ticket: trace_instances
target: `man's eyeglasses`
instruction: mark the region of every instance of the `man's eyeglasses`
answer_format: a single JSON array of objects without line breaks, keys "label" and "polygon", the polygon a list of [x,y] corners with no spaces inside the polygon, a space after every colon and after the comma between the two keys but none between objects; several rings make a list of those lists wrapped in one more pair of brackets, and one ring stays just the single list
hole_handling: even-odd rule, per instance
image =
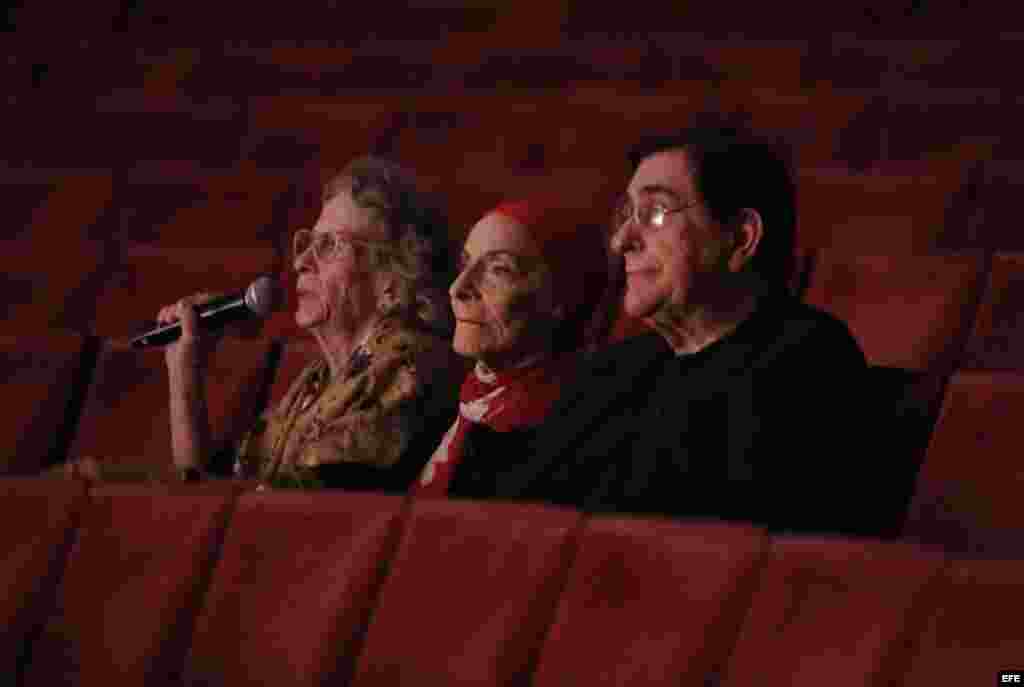
[{"label": "man's eyeglasses", "polygon": [[293,256],[296,260],[312,247],[314,257],[319,262],[324,262],[333,259],[338,253],[340,246],[344,243],[355,245],[371,246],[382,248],[387,244],[383,241],[359,238],[342,232],[316,232],[310,229],[300,229],[295,232],[292,241]]},{"label": "man's eyeglasses", "polygon": [[612,229],[613,234],[630,220],[642,228],[662,228],[670,215],[700,204],[698,200],[676,207],[671,207],[659,201],[645,202],[635,205],[630,198],[626,197],[620,202],[615,211]]}]

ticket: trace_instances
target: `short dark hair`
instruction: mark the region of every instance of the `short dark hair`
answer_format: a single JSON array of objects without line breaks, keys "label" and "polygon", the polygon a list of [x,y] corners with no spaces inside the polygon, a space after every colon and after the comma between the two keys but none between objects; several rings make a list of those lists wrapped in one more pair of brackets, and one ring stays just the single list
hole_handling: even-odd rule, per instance
[{"label": "short dark hair", "polygon": [[737,127],[701,125],[668,134],[655,135],[643,139],[629,151],[629,161],[634,172],[643,160],[655,154],[672,150],[684,150],[694,168],[695,187],[715,221],[726,224],[736,220],[742,208],[756,209],[763,220],[764,232],[757,250],[750,263],[750,268],[765,284],[784,285],[789,282],[793,268],[796,236],[796,191],[791,171],[791,157],[787,146],[781,142],[761,139]]}]

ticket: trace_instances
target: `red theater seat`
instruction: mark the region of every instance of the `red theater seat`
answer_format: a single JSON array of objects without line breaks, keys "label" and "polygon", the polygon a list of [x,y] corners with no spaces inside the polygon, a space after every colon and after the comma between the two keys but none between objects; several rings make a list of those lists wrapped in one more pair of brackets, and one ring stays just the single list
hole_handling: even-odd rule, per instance
[{"label": "red theater seat", "polygon": [[874,511],[889,513],[883,520],[892,526],[876,534],[882,537],[900,537],[914,488],[940,408],[947,375],[935,372],[925,372],[886,367],[870,366],[864,378],[866,399],[871,399],[865,413],[871,412],[871,418],[864,421],[872,428],[873,435],[880,438],[872,446],[880,465],[884,465],[885,477],[876,481],[872,488],[871,502]]},{"label": "red theater seat", "polygon": [[758,569],[767,541],[762,531],[742,526],[633,519],[592,518],[586,523],[569,577],[541,654],[534,685],[705,685],[707,677],[717,672],[728,656],[756,583]]},{"label": "red theater seat", "polygon": [[[380,133],[380,140],[392,155],[417,171],[423,184],[431,187],[435,183],[449,183],[470,165],[476,166],[479,174],[482,164],[488,172],[492,169],[501,169],[504,161],[502,135],[486,126],[485,112],[481,112],[479,107],[466,107],[473,101],[465,98],[450,97],[446,98],[419,99],[399,110],[391,118],[388,128]],[[490,138],[489,145],[484,138]]]},{"label": "red theater seat", "polygon": [[6,174],[0,180],[0,190],[7,203],[7,219],[0,233],[0,238],[5,241],[17,238],[27,238],[36,216],[46,207],[48,199],[55,193],[58,183],[58,179],[48,178],[23,179]]},{"label": "red theater seat", "polygon": [[[1019,198],[1019,181],[1022,169],[1019,144],[1003,140],[990,156],[972,168],[968,184],[961,195],[955,208],[957,223],[948,227],[941,239],[943,247],[952,250],[1024,251],[1024,240],[1012,221],[1006,221],[1016,209]],[[1020,109],[992,104],[991,112],[1008,118],[1004,126],[1016,128],[1016,120],[1020,115]],[[970,116],[970,120],[974,120],[985,115]],[[1015,145],[1018,150],[1006,150]],[[989,132],[996,131],[989,126]]]},{"label": "red theater seat", "polygon": [[360,687],[403,684],[420,686],[526,684],[564,584],[581,516],[576,512],[529,505],[424,499],[414,503],[409,523],[372,618],[354,684]]},{"label": "red theater seat", "polygon": [[[119,254],[111,260],[110,268],[96,296],[98,304],[91,330],[104,337],[128,337],[137,333],[143,324],[152,321],[162,306],[175,303],[183,297],[203,291],[215,294],[233,293],[246,288],[258,275],[267,274],[277,278],[279,261],[271,244],[246,241],[233,247],[199,242],[190,247],[175,247],[153,244],[131,243],[119,246]],[[216,227],[207,227],[208,231],[216,233]]]},{"label": "red theater seat", "polygon": [[348,684],[378,590],[398,540],[402,515],[402,497],[326,491],[315,493],[268,492],[247,494],[241,498],[229,529],[204,610],[198,622],[186,671],[188,685],[299,685]]},{"label": "red theater seat", "polygon": [[805,299],[810,303],[828,310],[847,323],[872,364],[918,370],[947,365],[958,357],[964,343],[977,301],[983,275],[983,259],[979,256],[955,255],[886,255],[856,256],[830,251],[820,255]]},{"label": "red theater seat", "polygon": [[1024,480],[1020,464],[1020,427],[1024,412],[1024,373],[994,371],[959,371],[949,382],[940,416],[932,437],[918,481],[905,532],[913,540],[952,551],[985,557],[1024,558],[1024,540],[1021,536],[1024,520],[1020,507],[1020,495]]},{"label": "red theater seat", "polygon": [[194,624],[234,501],[234,486],[217,484],[165,489],[121,486],[111,486],[95,489],[83,516],[79,538],[74,547],[58,595],[58,607],[33,649],[31,662],[25,674],[25,686],[72,684],[84,686],[122,684],[177,685]]},{"label": "red theater seat", "polygon": [[259,173],[249,169],[237,169],[227,173],[212,175],[199,179],[201,198],[197,203],[174,209],[160,228],[161,240],[172,245],[210,245],[233,246],[253,244],[263,237],[274,237],[286,227],[274,226],[275,204],[289,189],[288,176]]},{"label": "red theater seat", "polygon": [[903,680],[898,683],[907,687],[929,687],[933,685],[973,685],[996,684],[996,670],[1023,669],[1024,639],[1020,619],[1024,614],[1024,561],[971,561],[952,563],[937,585],[936,601],[923,633],[916,643],[918,649]]},{"label": "red theater seat", "polygon": [[[122,85],[109,86],[115,92],[103,91],[102,79],[109,70],[117,70],[126,78],[144,79],[136,60],[137,56],[108,52],[106,60],[81,60],[54,72],[68,78],[62,85],[55,81],[49,85],[57,89],[49,100],[35,99],[13,113],[27,131],[42,132],[46,135],[11,137],[11,158],[29,167],[125,169],[140,160],[169,159],[195,159],[208,168],[227,168],[237,159],[240,138],[244,131],[237,119],[234,105],[205,107],[188,101],[159,109],[138,106],[131,98],[122,98]],[[88,56],[102,51],[91,47],[77,54]],[[97,90],[81,90],[86,83],[96,86]],[[135,73],[125,76],[124,64]],[[80,97],[68,97],[77,90]],[[75,126],[66,125],[71,118]],[[88,104],[82,99],[88,94]]]},{"label": "red theater seat", "polygon": [[0,515],[7,525],[0,527],[0,601],[0,663],[0,673],[13,679],[26,649],[26,642],[42,626],[53,604],[56,587],[64,568],[78,519],[86,498],[85,484],[81,481],[22,478],[0,478]]},{"label": "red theater seat", "polygon": [[[108,342],[101,354],[75,439],[69,452],[71,458],[92,457],[109,468],[128,477],[135,471],[137,477],[166,475],[171,464],[168,387],[164,358],[160,348],[141,352]],[[220,344],[211,361],[207,378],[207,399],[212,438],[218,443],[238,440],[250,427],[264,407],[268,383],[270,342],[226,337]]]},{"label": "red theater seat", "polygon": [[803,168],[798,175],[799,207],[798,243],[804,248],[827,249],[853,254],[892,254],[909,256],[934,249],[946,218],[946,210],[952,196],[964,183],[962,169],[946,164],[942,173],[907,174],[901,170],[889,171],[882,169],[866,174],[854,173],[844,168]]},{"label": "red theater seat", "polygon": [[35,473],[63,459],[75,425],[91,360],[84,340],[79,335],[54,331],[46,335],[0,336],[0,393],[4,394],[3,411],[0,415],[0,473]]},{"label": "red theater seat", "polygon": [[335,96],[301,95],[279,91],[274,95],[255,95],[249,99],[248,133],[243,148],[243,154],[257,163],[266,162],[275,167],[287,166],[300,167],[310,162],[310,153],[327,165],[343,165],[350,159],[366,153],[367,143],[374,140],[386,128],[396,109],[393,103],[376,98],[357,99],[350,97],[340,99]]},{"label": "red theater seat", "polygon": [[988,281],[971,335],[967,343],[964,367],[1024,370],[1024,253],[994,255]]},{"label": "red theater seat", "polygon": [[[96,231],[104,237],[116,238],[120,243],[151,242],[161,239],[173,241],[176,237],[168,235],[164,227],[179,208],[190,208],[205,202],[201,183],[197,180],[203,175],[200,171],[182,163],[174,164],[165,162],[157,163],[150,161],[123,177],[119,177],[115,189],[114,206],[109,215],[103,218]],[[213,239],[211,226],[203,228],[210,233]]]},{"label": "red theater seat", "polygon": [[927,585],[941,570],[942,560],[901,544],[867,541],[779,538],[774,542],[722,684],[731,687],[743,685],[813,687],[826,683],[838,686],[895,685],[905,661],[905,641],[916,637],[924,604],[931,601]]},{"label": "red theater seat", "polygon": [[106,259],[104,247],[98,242],[83,238],[84,225],[74,225],[51,235],[45,233],[16,240],[0,241],[0,306],[3,314],[0,332],[21,335],[27,332],[44,332],[51,329],[86,330],[93,311],[97,308],[96,299]]},{"label": "red theater seat", "polygon": [[[795,158],[805,168],[810,165],[833,165],[840,156],[840,136],[853,119],[865,106],[869,95],[862,91],[840,90],[819,83],[812,89],[801,90],[781,88],[777,79],[768,78],[762,85],[753,87],[747,80],[724,80],[719,90],[720,109],[744,113],[754,131],[777,136],[793,147]],[[800,207],[807,196],[799,188]],[[759,51],[755,43],[752,50]],[[807,70],[805,64],[800,71]]]},{"label": "red theater seat", "polygon": [[212,171],[191,160],[138,160],[128,174],[120,175],[114,190],[114,210],[107,215],[97,231],[105,229],[109,235],[125,243],[154,243],[174,247],[191,246],[221,248],[249,247],[262,241],[275,239],[285,227],[280,226],[279,204],[287,202],[294,172],[290,170],[260,169],[247,162],[240,162],[227,169]]},{"label": "red theater seat", "polygon": [[91,227],[101,216],[111,203],[113,196],[113,176],[107,172],[75,173],[62,175],[44,203],[37,207],[28,226],[29,238],[38,241],[44,241],[69,233],[73,235]]}]

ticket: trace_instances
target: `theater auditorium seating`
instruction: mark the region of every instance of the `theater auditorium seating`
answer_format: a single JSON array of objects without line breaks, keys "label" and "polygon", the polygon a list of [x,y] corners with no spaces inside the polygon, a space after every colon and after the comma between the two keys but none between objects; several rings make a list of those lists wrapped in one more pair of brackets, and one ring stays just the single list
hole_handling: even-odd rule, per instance
[{"label": "theater auditorium seating", "polygon": [[9,171],[0,175],[0,192],[10,203],[11,217],[0,232],[2,239],[22,238],[27,239],[48,237],[55,238],[71,238],[75,229],[89,226],[98,219],[111,202],[113,190],[112,175],[108,172],[87,172],[73,173],[66,170],[26,172]]},{"label": "theater auditorium seating", "polygon": [[988,281],[965,352],[963,366],[968,368],[1024,370],[1024,308],[1021,304],[1024,300],[1024,253],[997,253],[993,256]]},{"label": "theater auditorium seating", "polygon": [[[231,293],[244,288],[260,274],[277,275],[280,263],[271,243],[245,242],[242,249],[238,243],[220,243],[216,227],[210,227],[211,240],[166,245],[129,242],[118,245],[116,257],[108,267],[103,280],[95,295],[98,303],[90,327],[91,332],[112,339],[125,339],[150,326],[160,308],[196,291],[203,290],[215,294]],[[201,285],[196,287],[183,287],[183,283]]]},{"label": "theater auditorium seating", "polygon": [[82,395],[94,365],[97,343],[74,333],[52,331],[46,334],[0,335],[0,393],[5,399],[0,419],[0,471],[11,474],[33,474],[49,466],[63,461],[74,434],[82,403]]},{"label": "theater auditorium seating", "polygon": [[[92,384],[85,402],[78,430],[68,452],[71,459],[91,458],[102,463],[112,479],[166,479],[171,462],[171,451],[167,380],[164,357],[160,348],[139,352],[117,341],[108,340],[100,354]],[[275,349],[270,341],[225,337],[212,357],[206,384],[211,435],[216,444],[239,440],[266,405],[269,387],[275,368]]]},{"label": "theater auditorium seating", "polygon": [[810,303],[823,308],[846,322],[857,339],[871,364],[915,370],[926,370],[948,364],[957,359],[970,328],[984,278],[984,258],[979,255],[921,254],[917,255],[885,254],[864,255],[831,250],[819,253],[805,298]]},{"label": "theater auditorium seating", "polygon": [[240,498],[195,632],[187,662],[186,678],[189,685],[293,685],[348,684],[364,638],[364,631],[390,559],[394,552],[405,513],[402,497],[372,494],[349,494],[341,499],[306,493],[276,494],[249,493]]},{"label": "theater auditorium seating", "polygon": [[864,351],[870,366],[865,382],[864,416],[871,414],[875,451],[884,456],[890,472],[877,488],[879,497],[895,496],[902,509],[919,470],[941,404],[948,377],[962,361],[986,278],[987,259],[981,254],[858,254],[830,248],[817,254],[804,300],[836,315],[847,324]]},{"label": "theater auditorium seating", "polygon": [[635,684],[654,685],[702,684],[703,676],[717,674],[725,664],[756,585],[768,541],[764,532],[747,526],[718,523],[684,523],[668,521],[602,517],[589,519],[584,529],[539,660],[534,685],[563,685],[568,674],[580,684],[609,685]]},{"label": "theater auditorium seating", "polygon": [[[56,478],[0,477],[0,684],[420,684],[853,685],[922,687],[991,683],[999,669],[1024,668],[1024,567],[1016,429],[1022,416],[1024,235],[1015,222],[1023,146],[1013,3],[831,3],[797,17],[766,4],[738,14],[732,4],[661,3],[656,12],[626,12],[581,2],[413,3],[398,13],[386,3],[239,14],[203,0],[102,0],[86,5],[40,0],[0,13],[7,131],[0,181],[6,212],[0,235],[0,388],[6,399],[0,429],[0,466],[5,473],[30,473],[68,457],[90,456],[159,471],[169,465],[165,376],[161,353],[128,353],[123,338],[160,307],[195,289],[237,289],[258,273],[289,268],[288,233],[316,218],[320,173],[369,150],[404,157],[445,200],[457,241],[483,211],[505,196],[553,191],[588,219],[603,218],[629,175],[622,155],[639,135],[684,126],[709,109],[794,145],[798,184],[798,295],[846,319],[872,363],[861,425],[890,467],[869,498],[876,503],[916,483],[901,542],[773,536],[742,524],[591,517],[533,505],[421,501],[371,494],[241,492],[249,485],[119,486]],[[210,403],[216,435],[231,438],[288,385],[318,346],[298,332],[286,307],[255,335],[228,339],[214,363]],[[309,27],[326,27],[329,41],[246,41],[251,25],[269,35],[309,35]],[[612,338],[642,334],[647,326],[622,318]],[[191,47],[169,48],[168,37],[183,35]]]},{"label": "theater auditorium seating", "polygon": [[5,583],[0,606],[5,622],[0,657],[19,685],[81,684],[222,685],[232,684],[493,685],[722,685],[878,685],[982,684],[1020,657],[1024,634],[1016,621],[1024,591],[1020,561],[965,560],[942,556],[902,542],[775,536],[742,525],[618,517],[587,517],[570,510],[525,504],[435,500],[334,492],[241,492],[232,484],[156,487],[86,485],[77,480],[0,478],[2,516],[21,525],[2,530],[8,554],[0,564]]},{"label": "theater auditorium seating", "polygon": [[934,586],[935,602],[920,635],[910,644],[913,654],[902,682],[907,687],[929,687],[933,685],[960,685],[994,683],[993,670],[1020,670],[1021,657],[1024,653],[1024,633],[1020,630],[1019,619],[1024,610],[1024,594],[1020,594],[1019,581],[1024,578],[1024,561],[1010,561],[989,561],[955,562],[948,566]]},{"label": "theater auditorium seating", "polygon": [[128,684],[177,685],[196,617],[202,603],[235,497],[236,486],[215,484],[192,487],[150,488],[124,485],[99,487],[92,491],[56,595],[55,607],[40,635],[31,646],[31,655],[24,672],[24,685],[74,684],[79,685]]},{"label": "theater auditorium seating", "polygon": [[274,206],[288,190],[289,180],[287,176],[242,165],[216,172],[172,166],[164,164],[152,168],[144,165],[117,179],[115,189],[118,212],[108,220],[106,229],[121,242],[157,243],[172,247],[188,246],[205,247],[244,247],[249,250],[263,242],[274,227]]},{"label": "theater auditorium seating", "polygon": [[51,330],[83,331],[97,303],[98,284],[106,278],[109,252],[104,245],[81,234],[77,226],[52,233],[42,232],[30,239],[25,238],[0,241],[0,303],[3,315],[0,328],[5,334],[46,333]]},{"label": "theater auditorium seating", "polygon": [[933,612],[935,600],[926,598],[918,601],[942,566],[942,557],[926,555],[900,543],[863,541],[835,541],[796,537],[775,539],[764,566],[741,633],[731,655],[723,684],[732,687],[754,684],[766,686],[811,687],[825,681],[838,685],[863,685],[869,675],[874,684],[896,685],[905,662],[905,643],[919,628],[919,616]]},{"label": "theater auditorium seating", "polygon": [[1019,495],[1024,483],[1024,472],[1020,466],[1019,431],[1024,403],[1024,375],[1016,371],[961,370],[950,380],[939,419],[932,436],[917,482],[916,489],[904,532],[909,539],[964,555],[992,558],[1024,558],[1024,515],[1019,507]]},{"label": "theater auditorium seating", "polygon": [[[28,167],[122,169],[131,167],[137,160],[185,159],[198,161],[210,168],[228,168],[237,159],[239,147],[238,124],[233,120],[237,112],[233,108],[210,110],[151,107],[144,110],[121,106],[116,99],[97,97],[95,92],[89,92],[91,108],[76,107],[76,126],[67,126],[68,95],[64,93],[34,110],[25,108],[11,111],[12,125],[37,136],[10,137],[10,160],[26,163]],[[43,143],[37,135],[43,131],[47,134]],[[98,83],[93,79],[82,78],[83,82]],[[106,66],[97,65],[98,72]]]},{"label": "theater auditorium seating", "polygon": [[[1001,142],[992,152],[971,166],[972,173],[960,196],[960,202],[956,207],[956,223],[946,227],[941,243],[949,250],[982,249],[992,251],[1010,251],[1019,252],[1024,250],[1024,239],[1013,223],[1005,220],[1016,206],[1018,199],[1018,181],[1021,171],[1020,150],[1006,150],[1006,142]],[[998,113],[1003,115],[1009,114],[1010,110],[1000,108]]]},{"label": "theater auditorium seating", "polygon": [[0,548],[4,553],[0,563],[0,673],[10,678],[16,675],[26,658],[25,652],[51,613],[55,588],[63,573],[67,557],[86,497],[86,483],[79,481],[5,478],[0,481],[0,514],[6,524],[0,528]]},{"label": "theater auditorium seating", "polygon": [[8,211],[9,222],[3,228],[0,239],[9,240],[24,236],[32,225],[36,214],[45,207],[49,199],[54,193],[58,185],[58,180],[50,178],[22,179],[9,177],[0,179],[0,193],[10,200]]},{"label": "theater auditorium seating", "polygon": [[407,528],[397,550],[368,629],[354,684],[364,687],[414,683],[420,685],[485,684],[518,684],[526,682],[534,667],[575,550],[581,518],[579,513],[535,506],[497,504],[485,509],[471,502],[425,499],[413,504]]},{"label": "theater auditorium seating", "polygon": [[332,97],[292,95],[281,93],[276,95],[258,95],[250,99],[248,132],[244,144],[244,150],[252,160],[268,168],[299,169],[318,157],[325,162],[348,160],[366,151],[366,141],[373,141],[383,130],[394,113],[394,109],[374,98],[346,98],[344,102]]},{"label": "theater auditorium seating", "polygon": [[946,220],[949,198],[962,184],[961,171],[948,165],[922,163],[918,170],[905,170],[893,165],[883,166],[866,173],[854,173],[845,167],[799,168],[797,177],[800,244],[807,248],[840,250],[849,254],[893,253],[910,256],[933,249]]}]

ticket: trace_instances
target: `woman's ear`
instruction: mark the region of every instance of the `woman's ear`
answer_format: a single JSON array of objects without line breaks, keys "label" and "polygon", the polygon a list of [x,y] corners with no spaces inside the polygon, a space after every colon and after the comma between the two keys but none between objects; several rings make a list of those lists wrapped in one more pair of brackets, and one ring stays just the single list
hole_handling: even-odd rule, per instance
[{"label": "woman's ear", "polygon": [[740,212],[738,217],[728,262],[730,271],[735,272],[741,271],[755,255],[760,242],[763,236],[763,223],[760,214],[756,209],[748,208],[743,208]]},{"label": "woman's ear", "polygon": [[381,310],[387,310],[397,304],[398,298],[398,292],[396,278],[392,275],[384,273],[378,273],[377,277],[380,281],[378,283],[379,306]]}]

